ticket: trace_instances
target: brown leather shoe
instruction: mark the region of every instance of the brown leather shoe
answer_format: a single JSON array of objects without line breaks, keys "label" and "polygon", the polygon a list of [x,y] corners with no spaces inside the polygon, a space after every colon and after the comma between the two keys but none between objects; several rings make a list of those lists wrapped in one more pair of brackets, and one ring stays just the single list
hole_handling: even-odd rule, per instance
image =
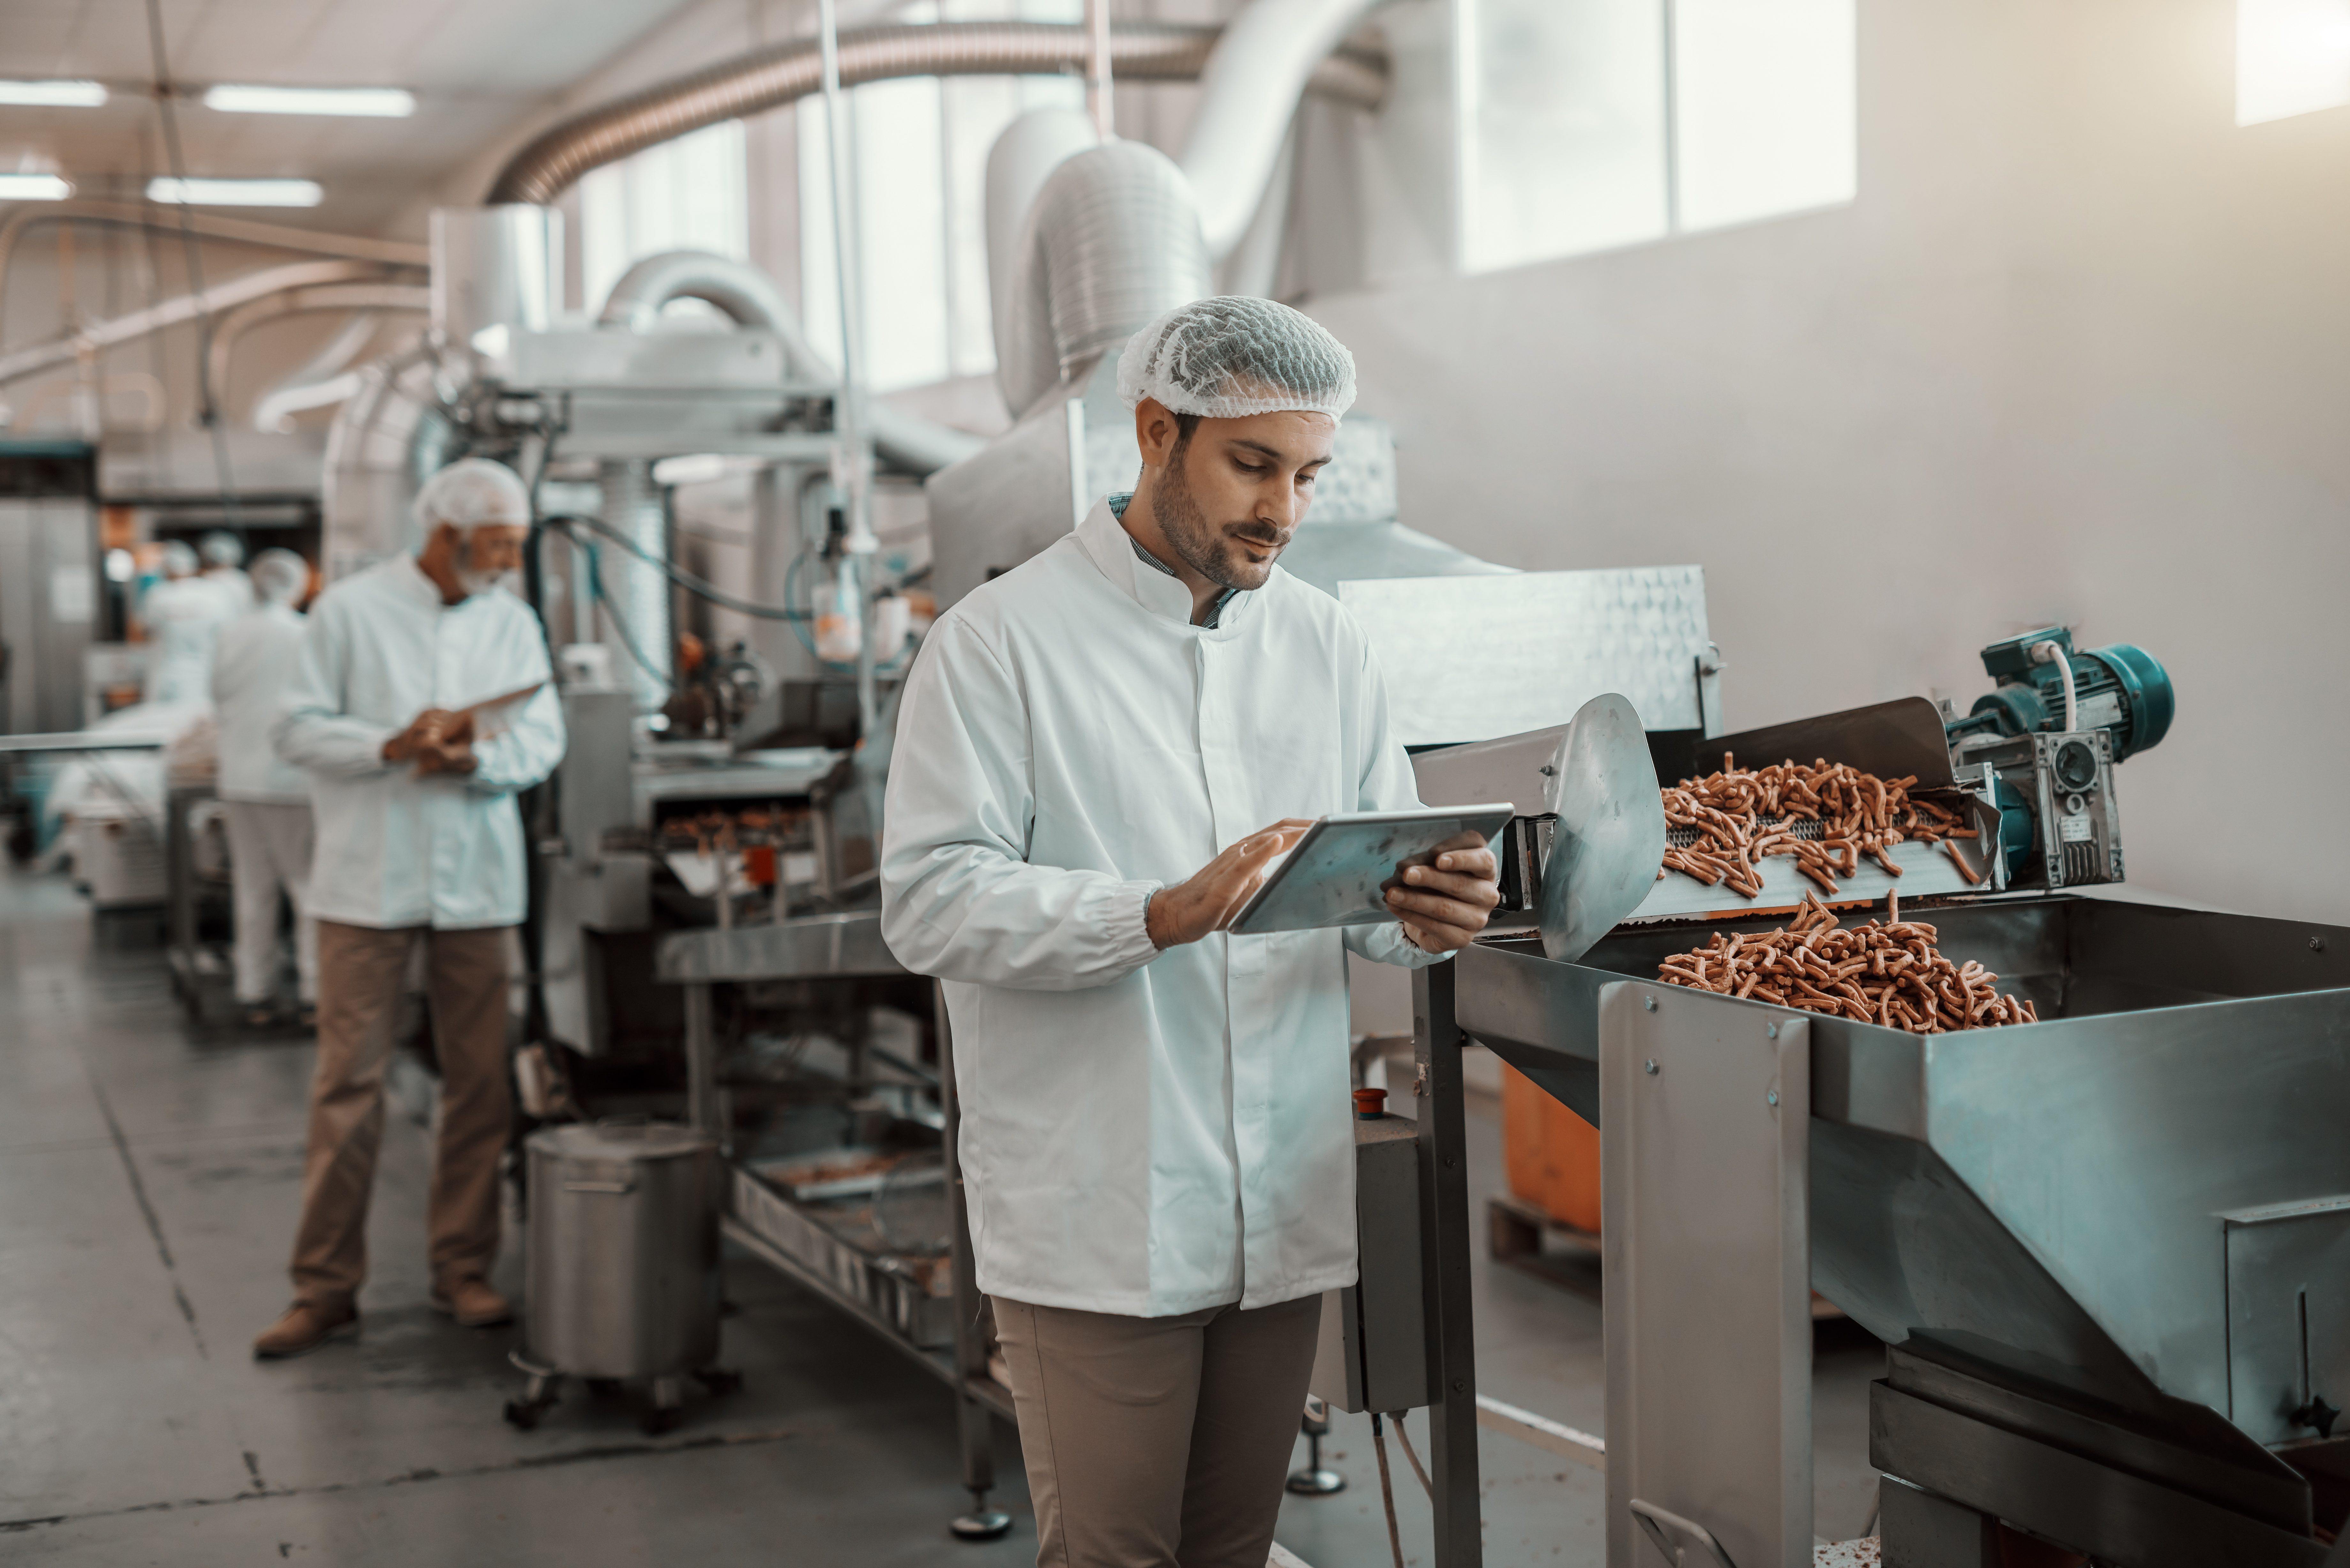
[{"label": "brown leather shoe", "polygon": [[433,1309],[451,1316],[463,1327],[486,1327],[511,1323],[514,1314],[510,1303],[478,1276],[469,1276],[435,1288],[431,1297]]},{"label": "brown leather shoe", "polygon": [[317,1303],[297,1301],[267,1330],[255,1339],[253,1351],[256,1359],[277,1359],[299,1355],[320,1347],[333,1338],[357,1337],[359,1315],[349,1302]]}]

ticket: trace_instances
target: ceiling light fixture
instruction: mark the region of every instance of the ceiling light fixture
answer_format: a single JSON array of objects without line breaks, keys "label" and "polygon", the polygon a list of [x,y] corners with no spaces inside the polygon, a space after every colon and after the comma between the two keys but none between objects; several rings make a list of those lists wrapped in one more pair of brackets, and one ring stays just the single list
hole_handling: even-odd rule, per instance
[{"label": "ceiling light fixture", "polygon": [[0,105],[76,108],[103,106],[109,99],[107,87],[98,81],[66,79],[36,79],[33,80],[0,80]]},{"label": "ceiling light fixture", "polygon": [[150,181],[146,193],[149,201],[161,203],[265,207],[312,207],[322,201],[323,190],[315,181],[284,178],[235,179],[158,177]]},{"label": "ceiling light fixture", "polygon": [[216,111],[384,118],[405,118],[414,113],[415,99],[408,90],[392,88],[310,88],[256,85],[216,85],[204,91],[203,107]]},{"label": "ceiling light fixture", "polygon": [[0,172],[0,201],[62,201],[72,195],[72,185],[61,177],[50,173]]}]

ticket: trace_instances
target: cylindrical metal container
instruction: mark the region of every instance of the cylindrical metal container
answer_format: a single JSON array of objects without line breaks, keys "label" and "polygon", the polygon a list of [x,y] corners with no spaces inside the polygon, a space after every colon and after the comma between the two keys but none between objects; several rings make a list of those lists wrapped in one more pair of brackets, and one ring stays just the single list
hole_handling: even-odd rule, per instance
[{"label": "cylindrical metal container", "polygon": [[563,1375],[611,1378],[671,1376],[713,1366],[717,1357],[720,1291],[716,1150],[712,1139],[674,1124],[609,1123],[544,1128],[528,1138],[528,1220],[525,1343],[528,1360]]},{"label": "cylindrical metal container", "polygon": [[436,208],[431,215],[431,320],[444,342],[461,351],[473,348],[497,353],[474,339],[493,326],[529,331],[546,331],[561,309],[564,248],[561,213],[551,207],[510,204],[474,209]]}]

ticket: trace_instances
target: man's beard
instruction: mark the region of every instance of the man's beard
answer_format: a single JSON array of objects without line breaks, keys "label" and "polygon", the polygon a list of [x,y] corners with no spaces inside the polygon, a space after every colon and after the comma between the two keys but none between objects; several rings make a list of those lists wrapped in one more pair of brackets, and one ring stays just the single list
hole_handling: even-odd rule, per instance
[{"label": "man's beard", "polygon": [[515,589],[517,574],[512,570],[484,571],[475,568],[472,564],[473,542],[465,539],[462,545],[459,561],[452,569],[461,587],[468,597],[480,596],[499,587]]},{"label": "man's beard", "polygon": [[[1164,535],[1181,561],[1211,581],[1230,589],[1252,590],[1263,587],[1274,562],[1254,563],[1240,553],[1230,537],[1208,521],[1189,487],[1187,474],[1188,437],[1178,443],[1153,492],[1151,511]],[[1287,535],[1275,534],[1273,538],[1254,537],[1252,542],[1277,550],[1287,543]]]}]

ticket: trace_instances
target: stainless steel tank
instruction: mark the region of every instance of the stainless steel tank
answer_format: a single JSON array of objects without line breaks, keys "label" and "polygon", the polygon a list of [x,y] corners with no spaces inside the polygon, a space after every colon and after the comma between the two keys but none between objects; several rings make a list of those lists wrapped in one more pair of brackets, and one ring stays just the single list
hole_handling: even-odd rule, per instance
[{"label": "stainless steel tank", "polygon": [[546,1127],[528,1138],[528,1221],[525,1339],[528,1361],[555,1373],[598,1379],[669,1378],[712,1367],[718,1352],[720,1290],[716,1148],[709,1138],[681,1125],[619,1122]]}]

